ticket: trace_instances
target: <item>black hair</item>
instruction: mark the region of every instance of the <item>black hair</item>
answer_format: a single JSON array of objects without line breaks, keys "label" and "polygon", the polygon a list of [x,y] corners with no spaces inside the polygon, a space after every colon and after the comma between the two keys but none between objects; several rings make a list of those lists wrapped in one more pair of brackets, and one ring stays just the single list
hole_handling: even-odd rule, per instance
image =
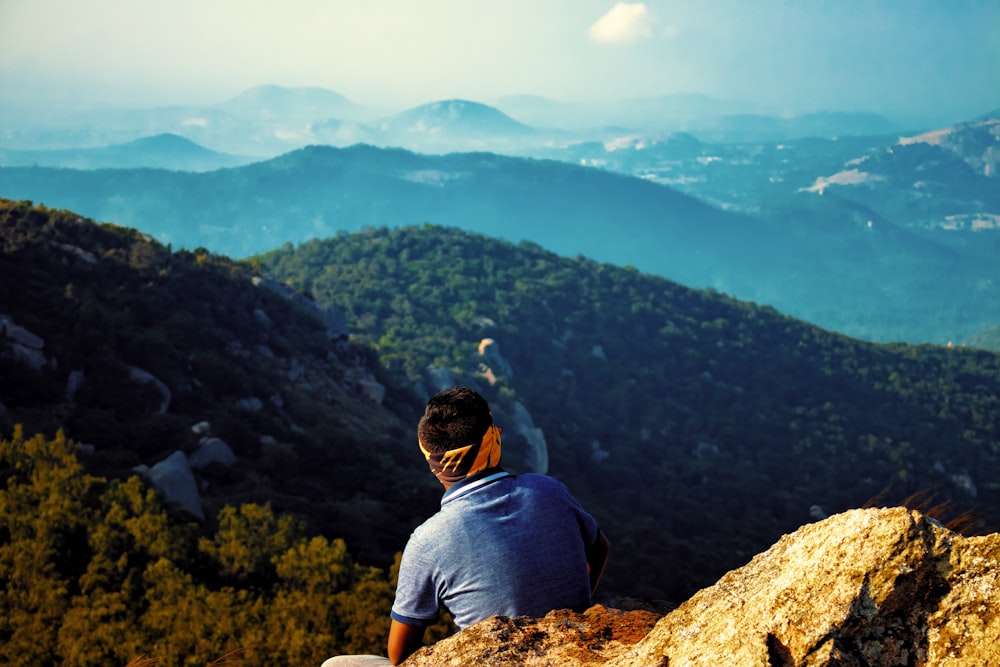
[{"label": "black hair", "polygon": [[425,448],[432,452],[442,452],[479,442],[493,421],[488,403],[480,394],[467,387],[454,387],[440,392],[431,398],[426,405],[425,412],[418,425],[418,437]]}]

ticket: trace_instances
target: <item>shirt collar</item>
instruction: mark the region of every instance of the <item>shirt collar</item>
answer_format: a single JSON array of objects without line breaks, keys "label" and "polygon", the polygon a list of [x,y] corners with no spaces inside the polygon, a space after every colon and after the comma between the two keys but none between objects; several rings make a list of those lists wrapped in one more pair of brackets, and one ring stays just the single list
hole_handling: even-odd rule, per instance
[{"label": "shirt collar", "polygon": [[451,485],[445,492],[441,501],[442,506],[451,501],[472,491],[487,485],[502,478],[511,476],[510,472],[497,468],[491,468],[469,478],[461,480]]}]

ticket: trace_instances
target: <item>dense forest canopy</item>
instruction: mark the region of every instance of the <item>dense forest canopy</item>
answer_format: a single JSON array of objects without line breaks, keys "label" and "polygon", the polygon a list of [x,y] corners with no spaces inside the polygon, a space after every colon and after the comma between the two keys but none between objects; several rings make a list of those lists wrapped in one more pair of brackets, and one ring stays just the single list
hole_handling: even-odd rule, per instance
[{"label": "dense forest canopy", "polygon": [[[597,513],[626,546],[619,568],[609,570],[615,585],[627,571],[653,583],[642,594],[684,595],[705,582],[690,567],[723,570],[737,565],[789,528],[808,520],[814,504],[829,513],[856,506],[884,493],[896,499],[926,489],[981,509],[992,525],[998,525],[1000,444],[1000,355],[971,349],[863,343],[784,316],[773,310],[584,258],[562,258],[529,243],[515,245],[448,228],[377,229],[277,250],[258,259],[265,271],[344,311],[357,343],[372,346],[401,381],[416,382],[432,367],[445,367],[500,400],[512,394],[528,406],[547,439],[552,474],[566,481]],[[491,386],[479,374],[478,342],[485,336],[497,340],[513,372]]]},{"label": "dense forest canopy", "polygon": [[[917,491],[975,513],[982,531],[1000,526],[1000,355],[976,349],[862,343],[754,305],[615,266],[442,227],[375,228],[278,250],[240,263],[202,250],[174,251],[135,231],[22,202],[0,202],[0,315],[44,340],[42,365],[29,367],[0,336],[0,573],[5,611],[0,640],[12,662],[107,665],[144,652],[169,664],[204,663],[233,650],[252,648],[249,664],[310,662],[335,650],[379,650],[396,557],[413,525],[434,511],[440,492],[415,449],[413,429],[425,398],[442,377],[476,386],[487,396],[502,427],[527,410],[547,443],[549,469],[596,515],[615,546],[601,595],[606,602],[626,595],[681,601],[804,522],[868,502],[894,503]],[[231,445],[239,460],[233,468],[199,472],[206,518],[203,522],[164,502],[133,469],[198,445],[191,426],[203,422]],[[169,408],[161,412],[128,380],[131,367],[151,373],[170,390]],[[527,468],[525,434],[504,430],[504,458],[514,471]],[[350,341],[333,336],[319,314],[330,307],[346,320]],[[510,370],[479,353],[483,338],[496,341]],[[358,376],[383,386],[381,402],[359,391]],[[253,278],[274,279],[292,289],[275,291]],[[237,407],[248,397],[263,399],[253,412]]]},{"label": "dense forest canopy", "polygon": [[378,651],[385,640],[396,572],[360,565],[352,559],[343,540],[306,535],[301,524],[287,515],[277,517],[269,505],[246,504],[221,510],[215,532],[200,536],[196,525],[169,517],[161,498],[135,476],[110,482],[84,472],[73,450],[77,448],[60,433],[50,440],[40,435],[28,439],[19,428],[0,443],[0,536],[0,576],[3,613],[0,617],[0,660],[11,665],[125,665],[134,656],[154,656],[158,665],[204,665],[228,655],[238,655],[244,665],[317,664],[335,652]]}]

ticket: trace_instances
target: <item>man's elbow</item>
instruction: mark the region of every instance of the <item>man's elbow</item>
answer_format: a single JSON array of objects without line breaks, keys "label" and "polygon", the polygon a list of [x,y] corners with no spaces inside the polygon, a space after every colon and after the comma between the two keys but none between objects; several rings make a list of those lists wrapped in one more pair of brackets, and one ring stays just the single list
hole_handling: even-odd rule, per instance
[{"label": "man's elbow", "polygon": [[393,619],[390,624],[390,629],[387,647],[387,656],[391,665],[397,665],[401,663],[422,646],[425,628],[421,626],[411,626],[397,621]]},{"label": "man's elbow", "polygon": [[595,593],[602,577],[611,549],[611,544],[604,532],[598,529],[598,534],[593,545],[587,549],[587,554],[588,570],[591,586],[591,595]]}]

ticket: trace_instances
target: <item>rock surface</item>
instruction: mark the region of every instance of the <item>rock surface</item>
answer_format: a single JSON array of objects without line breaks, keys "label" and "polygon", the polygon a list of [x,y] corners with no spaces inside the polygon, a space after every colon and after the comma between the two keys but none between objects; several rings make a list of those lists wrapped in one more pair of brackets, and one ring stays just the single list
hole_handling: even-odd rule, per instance
[{"label": "rock surface", "polygon": [[130,365],[129,370],[129,379],[134,383],[144,387],[148,387],[152,393],[149,410],[152,414],[159,415],[165,414],[169,408],[172,397],[170,390],[167,385],[147,371]]},{"label": "rock surface", "polygon": [[547,445],[543,430],[535,426],[531,415],[523,404],[519,402],[514,402],[511,411],[512,422],[510,426],[512,431],[524,437],[528,446],[528,451],[525,464],[528,471],[546,475],[548,470],[549,460]]},{"label": "rock surface", "polygon": [[231,468],[237,463],[237,458],[231,447],[224,441],[216,437],[206,437],[201,440],[199,446],[188,459],[190,467],[194,470],[202,470],[214,465],[227,469]]},{"label": "rock surface", "polygon": [[641,641],[634,638],[640,620],[630,613],[596,607],[581,615],[556,611],[540,620],[492,617],[413,655],[407,665],[458,665],[463,664],[549,666],[600,664],[615,667],[710,665],[819,667],[824,666],[1000,666],[1000,533],[968,538],[949,531],[920,513],[902,508],[852,510],[800,528],[742,567],[732,571],[657,622]]},{"label": "rock surface", "polygon": [[512,369],[508,361],[502,355],[499,344],[493,338],[483,338],[478,345],[478,352],[484,363],[492,372],[494,377],[505,377],[512,378],[513,374]]},{"label": "rock surface", "polygon": [[178,450],[149,469],[147,474],[153,485],[162,492],[167,501],[178,504],[199,519],[204,519],[202,504],[195,479],[186,454]]},{"label": "rock surface", "polygon": [[42,350],[45,346],[43,339],[25,328],[16,324],[12,318],[4,314],[0,314],[0,355],[9,357],[36,370],[40,370],[49,365],[49,361]]},{"label": "rock surface", "polygon": [[476,624],[448,639],[423,649],[404,663],[408,667],[436,667],[477,665],[485,667],[515,665],[600,665],[645,637],[661,616],[647,610],[625,611],[596,605],[583,613],[561,610],[551,612],[542,619],[493,617]]}]

